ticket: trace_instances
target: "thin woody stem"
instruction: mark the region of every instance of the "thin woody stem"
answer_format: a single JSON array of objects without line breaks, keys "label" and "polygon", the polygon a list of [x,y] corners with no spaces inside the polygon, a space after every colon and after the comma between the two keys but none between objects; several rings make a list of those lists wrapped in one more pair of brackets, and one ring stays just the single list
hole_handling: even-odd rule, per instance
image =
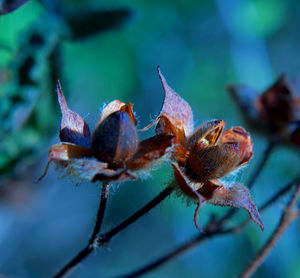
[{"label": "thin woody stem", "polygon": [[175,187],[171,185],[167,187],[148,203],[143,207],[125,220],[117,226],[108,232],[98,236],[97,240],[97,244],[100,246],[104,243],[106,243],[114,236],[126,228],[133,223],[138,219],[143,216],[159,204],[169,196],[174,191]]},{"label": "thin woody stem", "polygon": [[278,142],[271,138],[264,152],[262,157],[261,157],[259,162],[256,166],[256,167],[247,184],[247,186],[250,190],[253,187],[259,175],[263,169],[274,148],[278,143]]},{"label": "thin woody stem", "polygon": [[97,214],[96,223],[92,234],[87,245],[70,261],[55,275],[54,274],[54,278],[58,278],[63,277],[67,275],[82,261],[91,253],[93,252],[93,251],[96,247],[95,241],[97,236],[100,232],[104,217],[106,205],[107,203],[109,192],[109,184],[107,183],[103,183],[102,188],[100,201],[98,210]]},{"label": "thin woody stem", "polygon": [[[188,240],[184,243],[180,245],[165,255],[150,263],[130,273],[118,277],[121,278],[129,278],[141,276],[141,275],[153,270],[170,261],[181,255],[185,254],[193,248],[197,246],[201,243],[208,239],[218,236],[239,232],[250,222],[248,221],[228,229],[223,229],[224,225],[228,219],[227,214],[219,220],[215,221],[214,219],[207,224],[204,230],[205,232],[197,235]],[[260,212],[262,212],[269,208],[269,206],[279,199],[284,194],[294,187],[296,183],[300,182],[300,174],[296,179],[289,183],[262,204]]]},{"label": "thin woody stem", "polygon": [[94,229],[93,233],[89,240],[89,243],[67,264],[53,277],[58,278],[63,277],[68,274],[72,270],[82,261],[93,252],[94,249],[102,245],[110,240],[114,236],[126,228],[148,212],[155,207],[169,196],[173,192],[175,188],[171,185],[167,187],[162,191],[153,199],[143,207],[120,224],[105,234],[99,235],[101,228],[106,204],[108,196],[109,188],[108,184],[102,187],[101,199],[97,215],[96,223]]},{"label": "thin woody stem", "polygon": [[299,215],[299,212],[296,212],[294,207],[298,198],[300,194],[300,183],[299,183],[296,190],[292,196],[292,197],[284,211],[280,221],[277,227],[268,240],[255,257],[250,264],[239,276],[241,278],[245,278],[250,277],[263,262],[267,256],[274,247],[282,235],[294,219],[295,220]]}]

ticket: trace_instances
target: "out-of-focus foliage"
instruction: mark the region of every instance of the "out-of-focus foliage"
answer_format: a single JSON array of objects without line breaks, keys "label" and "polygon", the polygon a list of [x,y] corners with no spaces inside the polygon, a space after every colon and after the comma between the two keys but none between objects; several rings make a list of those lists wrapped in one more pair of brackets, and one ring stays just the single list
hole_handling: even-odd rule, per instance
[{"label": "out-of-focus foliage", "polygon": [[[208,119],[224,119],[228,127],[246,124],[225,90],[226,84],[245,83],[262,92],[283,72],[295,80],[300,78],[299,32],[300,20],[300,6],[297,0],[240,0],[236,1],[159,0],[147,1],[103,0],[32,0],[11,13],[0,16],[0,172],[2,184],[0,188],[0,247],[0,273],[16,277],[50,277],[85,244],[92,229],[99,196],[99,187],[87,184],[74,188],[76,182],[58,178],[58,173],[51,170],[43,182],[33,188],[33,182],[41,173],[47,161],[47,151],[50,145],[58,141],[58,130],[60,114],[56,99],[55,83],[60,80],[71,109],[77,111],[94,128],[100,114],[99,107],[114,99],[133,103],[139,118],[138,127],[146,126],[158,114],[163,95],[155,66],[160,65],[173,88],[191,104],[197,126]],[[146,263],[169,250],[195,233],[191,217],[195,207],[185,208],[185,203],[172,197],[109,243],[110,253],[103,249],[85,261],[71,277],[114,276]],[[151,273],[148,277],[230,277],[238,273],[270,234],[277,223],[281,209],[281,203],[262,215],[266,230],[263,234],[252,224],[241,234],[217,239],[206,243],[185,256]],[[162,189],[161,185],[170,182],[171,168],[164,166],[152,174],[152,178],[113,186],[103,227],[105,231],[118,223],[149,200]],[[259,205],[278,188],[292,179],[299,172],[299,150],[281,146],[275,150],[263,174],[257,181],[252,194],[254,201]],[[295,223],[289,229],[271,255],[253,277],[297,277],[299,273],[300,248],[299,239],[299,223]],[[254,141],[254,156],[248,167],[230,177],[225,181],[246,183],[266,144],[266,139],[247,126]],[[222,215],[227,210],[207,205],[201,210],[200,223],[201,227],[212,213]],[[249,216],[239,212],[233,223]]]},{"label": "out-of-focus foliage", "polygon": [[[10,174],[18,163],[26,164],[44,145],[46,138],[53,133],[54,121],[49,115],[55,115],[56,101],[54,93],[56,81],[63,76],[61,69],[62,63],[61,45],[64,40],[76,40],[86,38],[112,28],[120,26],[129,15],[129,9],[104,10],[97,8],[91,9],[84,6],[78,11],[57,12],[53,14],[44,9],[39,4],[35,3],[26,5],[26,10],[20,11],[19,17],[15,16],[15,21],[19,19],[25,22],[22,31],[18,31],[18,25],[12,34],[16,36],[20,35],[18,39],[10,39],[11,33],[11,22],[7,20],[8,16],[1,18],[1,36],[0,40],[2,47],[1,52],[7,52],[11,55],[2,61],[0,74],[1,88],[0,119],[3,123],[0,128],[1,137],[0,154],[0,174],[4,175]],[[65,6],[61,3],[60,11],[65,11]],[[35,17],[30,13],[35,13]]]}]

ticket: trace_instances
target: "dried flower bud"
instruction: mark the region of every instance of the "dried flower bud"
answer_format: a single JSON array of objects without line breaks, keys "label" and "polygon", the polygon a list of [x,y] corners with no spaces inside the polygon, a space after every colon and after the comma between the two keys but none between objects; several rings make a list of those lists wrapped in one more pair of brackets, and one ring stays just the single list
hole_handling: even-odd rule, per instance
[{"label": "dried flower bud", "polygon": [[138,138],[136,130],[135,125],[129,115],[125,112],[120,110],[111,114],[105,119],[99,123],[94,132],[92,138],[91,148],[94,155],[98,160],[114,164],[118,164],[132,156],[136,152],[138,145]]}]

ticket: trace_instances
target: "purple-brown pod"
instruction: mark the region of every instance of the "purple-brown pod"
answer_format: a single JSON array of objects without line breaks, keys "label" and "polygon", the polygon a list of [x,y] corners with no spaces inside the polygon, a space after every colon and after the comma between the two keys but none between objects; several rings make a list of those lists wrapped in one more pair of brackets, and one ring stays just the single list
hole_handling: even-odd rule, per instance
[{"label": "purple-brown pod", "polygon": [[186,172],[191,179],[198,182],[204,182],[211,179],[221,178],[234,169],[237,165],[239,161],[239,149],[237,143],[224,143],[222,144],[205,148],[198,148],[191,152],[186,165]]},{"label": "purple-brown pod", "polygon": [[130,117],[127,112],[121,110],[113,113],[108,116],[97,125],[95,130],[92,136],[92,140],[91,147],[93,154],[98,160],[112,164],[116,165],[122,163],[127,159],[131,157],[136,151],[138,146],[138,138],[135,125]]}]

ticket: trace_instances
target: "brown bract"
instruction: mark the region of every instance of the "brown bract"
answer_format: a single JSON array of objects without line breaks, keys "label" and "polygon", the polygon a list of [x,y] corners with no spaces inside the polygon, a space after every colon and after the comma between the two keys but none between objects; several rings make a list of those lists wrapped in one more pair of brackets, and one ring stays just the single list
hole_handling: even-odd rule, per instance
[{"label": "brown bract", "polygon": [[193,128],[193,116],[192,111],[188,103],[184,100],[173,90],[169,86],[158,67],[158,72],[160,76],[165,94],[165,99],[161,111],[156,119],[150,125],[142,130],[145,130],[157,123],[156,130],[157,135],[174,135],[176,144],[172,153],[174,176],[179,192],[196,201],[198,205],[194,217],[195,226],[199,229],[198,220],[197,220],[200,207],[205,202],[215,205],[243,208],[247,211],[254,222],[264,229],[263,224],[256,207],[251,198],[250,192],[244,185],[237,183],[226,185],[221,182],[220,179],[249,162],[253,155],[253,144],[250,135],[241,127],[234,127],[224,132],[224,121],[218,120],[206,122],[195,130]]},{"label": "brown bract", "polygon": [[139,142],[136,127],[137,122],[133,112],[131,103],[126,104],[118,100],[110,102],[103,110],[99,121],[92,135],[87,124],[81,116],[69,109],[60,85],[58,81],[57,88],[58,99],[62,114],[59,136],[61,143],[51,146],[48,154],[49,160],[44,173],[40,179],[44,177],[51,162],[55,163],[59,167],[65,170],[66,175],[74,175],[79,177],[79,179],[86,179],[93,182],[100,181],[120,181],[128,179],[136,179],[137,175],[133,171],[143,170],[149,168],[153,162],[159,159],[163,156],[170,150],[173,142],[174,136],[161,134]]},{"label": "brown bract", "polygon": [[264,131],[268,131],[288,140],[300,145],[299,132],[300,134],[300,98],[290,82],[288,81],[286,76],[281,76],[273,85],[261,94],[260,94],[254,89],[246,85],[232,85],[228,86],[228,90],[240,108],[247,121],[255,127],[259,127]]}]

